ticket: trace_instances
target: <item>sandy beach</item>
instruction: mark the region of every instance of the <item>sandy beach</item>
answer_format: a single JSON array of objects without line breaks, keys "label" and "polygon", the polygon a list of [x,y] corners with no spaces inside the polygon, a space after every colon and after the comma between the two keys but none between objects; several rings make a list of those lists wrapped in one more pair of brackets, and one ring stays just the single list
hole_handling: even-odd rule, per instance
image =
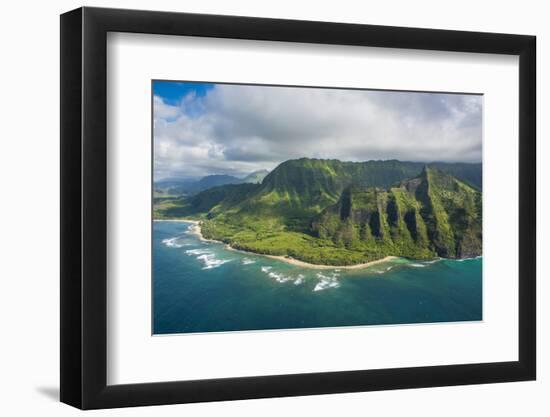
[{"label": "sandy beach", "polygon": [[193,220],[175,219],[153,219],[154,222],[178,222],[193,223],[197,224],[200,222],[198,221]]},{"label": "sandy beach", "polygon": [[200,223],[200,221],[187,219],[153,219],[154,222],[175,222],[192,223],[193,225],[189,230],[192,234],[196,235],[200,240],[205,242],[220,243],[224,243],[218,241],[204,238],[201,232]]},{"label": "sandy beach", "polygon": [[[364,263],[352,265],[332,265],[312,264],[287,256],[277,256],[264,254],[237,249],[234,248],[227,244],[226,245],[227,249],[253,255],[258,255],[288,263],[289,264],[305,268],[325,270],[328,269],[348,269],[350,270],[366,268],[378,264],[390,261],[399,258],[395,256],[389,256],[376,260]],[[190,229],[191,233],[195,234],[201,241],[217,243],[225,243],[218,241],[204,238],[201,232],[200,222],[195,220],[188,220],[182,219],[168,220],[160,219],[155,221],[162,221],[183,222],[192,223],[193,225]]]},{"label": "sandy beach", "polygon": [[399,258],[395,256],[387,256],[381,259],[376,260],[365,263],[358,264],[352,265],[329,265],[313,264],[302,261],[286,256],[261,255],[267,257],[285,262],[296,266],[313,269],[347,269],[349,270],[366,268],[371,266],[393,260]]},{"label": "sandy beach", "polygon": [[204,242],[219,243],[224,243],[219,241],[211,239],[208,239],[203,236],[201,232],[200,221],[192,220],[179,220],[183,222],[191,223],[194,224],[190,227],[189,231],[193,234],[197,236],[200,240]]}]

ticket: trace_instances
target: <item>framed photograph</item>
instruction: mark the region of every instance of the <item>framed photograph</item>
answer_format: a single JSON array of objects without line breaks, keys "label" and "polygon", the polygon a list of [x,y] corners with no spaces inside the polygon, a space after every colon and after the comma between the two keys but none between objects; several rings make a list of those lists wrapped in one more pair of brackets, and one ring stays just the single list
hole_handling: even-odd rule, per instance
[{"label": "framed photograph", "polygon": [[224,16],[93,8],[81,8],[61,15],[61,401],[85,409],[533,380],[536,375],[536,337],[535,36]]}]

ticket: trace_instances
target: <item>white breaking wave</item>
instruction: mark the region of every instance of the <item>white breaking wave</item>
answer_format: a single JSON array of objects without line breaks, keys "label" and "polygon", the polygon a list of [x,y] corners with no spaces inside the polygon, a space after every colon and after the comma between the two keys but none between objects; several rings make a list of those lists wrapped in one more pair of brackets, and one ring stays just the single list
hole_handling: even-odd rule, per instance
[{"label": "white breaking wave", "polygon": [[216,268],[226,263],[232,261],[225,259],[217,259],[215,254],[207,249],[200,248],[187,250],[184,252],[189,256],[196,256],[196,259],[203,263],[204,267],[201,269],[211,269]]},{"label": "white breaking wave", "polygon": [[305,279],[304,275],[300,274],[299,274],[294,282],[294,285],[301,285],[305,280]]},{"label": "white breaking wave", "polygon": [[203,270],[211,269],[219,267],[224,264],[228,262],[230,262],[230,260],[218,259],[216,259],[214,254],[210,253],[211,254],[204,254],[197,256],[197,259],[201,261],[204,265]]},{"label": "white breaking wave", "polygon": [[193,249],[187,250],[184,252],[188,255],[192,256],[196,255],[211,254],[210,250],[206,249],[202,249],[198,248],[200,249]]},{"label": "white breaking wave", "polygon": [[338,281],[339,274],[335,273],[333,273],[330,275],[326,275],[322,273],[316,273],[317,276],[320,280],[316,285],[313,290],[314,291],[321,291],[330,288],[336,288],[340,286],[340,284]]},{"label": "white breaking wave", "polygon": [[432,260],[428,261],[425,261],[424,264],[433,264],[440,261],[442,259],[440,258]]},{"label": "white breaking wave", "polygon": [[189,244],[182,243],[178,243],[178,239],[180,239],[180,237],[175,237],[171,238],[163,239],[162,242],[164,244],[168,247],[179,248],[184,247],[182,246],[186,246]]},{"label": "white breaking wave", "polygon": [[243,258],[241,262],[242,262],[243,265],[253,264],[257,262],[256,261],[248,258]]},{"label": "white breaking wave", "polygon": [[376,270],[374,271],[378,274],[383,274],[391,270],[392,268],[393,270],[393,266],[389,266],[385,268],[380,270]]},{"label": "white breaking wave", "polygon": [[412,263],[410,264],[409,265],[409,266],[413,267],[422,268],[426,266],[424,264]]},{"label": "white breaking wave", "polygon": [[199,229],[197,225],[192,224],[184,233],[189,234],[198,234],[198,229]]},{"label": "white breaking wave", "polygon": [[456,259],[457,263],[458,262],[470,261],[482,258],[482,255],[478,255],[478,256],[467,258]]},{"label": "white breaking wave", "polygon": [[272,271],[273,267],[269,266],[262,266],[261,271],[268,275],[271,278],[280,283],[285,283],[291,281],[293,281],[295,285],[299,285],[304,282],[305,278],[303,274],[298,274],[297,276],[287,275],[280,272]]},{"label": "white breaking wave", "polygon": [[274,279],[278,282],[280,283],[284,283],[289,281],[292,280],[292,277],[288,276],[283,275],[285,274],[274,272],[269,272],[268,275],[269,277]]}]

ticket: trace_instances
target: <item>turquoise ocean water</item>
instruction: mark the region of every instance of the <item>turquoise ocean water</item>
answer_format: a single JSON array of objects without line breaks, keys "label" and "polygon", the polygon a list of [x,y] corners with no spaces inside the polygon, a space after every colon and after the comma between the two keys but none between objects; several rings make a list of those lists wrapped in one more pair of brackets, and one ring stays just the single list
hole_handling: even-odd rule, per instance
[{"label": "turquoise ocean water", "polygon": [[274,329],[442,322],[482,320],[482,259],[415,261],[400,259],[358,270],[333,269],[329,270],[316,270],[298,267],[276,260],[226,249],[223,244],[204,242],[189,231],[191,223],[175,222],[153,222],[153,334],[163,334]]}]

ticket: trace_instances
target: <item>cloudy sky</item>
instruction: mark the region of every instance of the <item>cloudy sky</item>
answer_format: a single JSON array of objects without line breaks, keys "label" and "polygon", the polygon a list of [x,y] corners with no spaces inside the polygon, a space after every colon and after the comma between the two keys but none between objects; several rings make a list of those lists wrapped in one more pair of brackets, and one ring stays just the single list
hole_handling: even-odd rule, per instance
[{"label": "cloudy sky", "polygon": [[482,153],[482,96],[471,95],[280,87],[157,81],[153,83],[154,152],[155,180],[170,177],[200,177],[212,174],[225,174],[242,176],[259,169],[272,169],[285,160],[303,157],[324,158],[357,161],[395,159],[411,161],[425,161],[480,162]]}]

